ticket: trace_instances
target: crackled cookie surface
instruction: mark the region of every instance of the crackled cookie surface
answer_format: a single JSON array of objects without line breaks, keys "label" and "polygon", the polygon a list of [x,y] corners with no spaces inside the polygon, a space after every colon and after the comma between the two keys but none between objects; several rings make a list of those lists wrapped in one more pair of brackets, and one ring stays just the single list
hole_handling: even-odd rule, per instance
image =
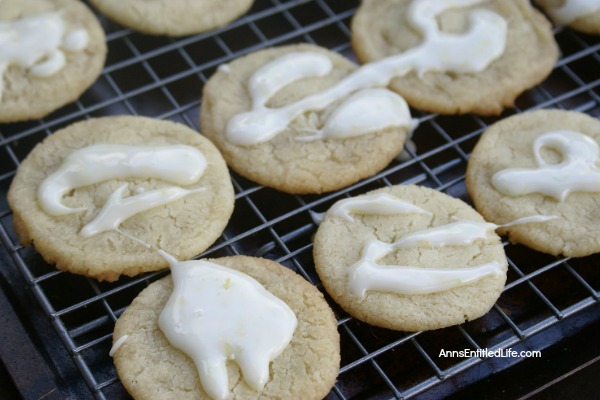
[{"label": "crackled cookie surface", "polygon": [[246,13],[253,4],[253,0],[91,0],[92,4],[101,12],[113,20],[123,25],[144,33],[156,35],[180,36],[193,34],[210,30],[226,24]]},{"label": "crackled cookie surface", "polygon": [[40,118],[77,99],[97,78],[100,74],[106,58],[106,46],[104,33],[93,13],[81,1],[69,0],[5,0],[0,3],[0,82],[0,122],[10,122]]},{"label": "crackled cookie surface", "polygon": [[468,164],[467,175],[467,187],[477,209],[487,220],[501,224],[532,213],[556,216],[554,220],[541,224],[506,227],[502,229],[512,242],[520,243],[540,251],[556,255],[582,256],[600,252],[600,211],[597,204],[600,199],[600,163],[598,159],[600,139],[600,122],[597,118],[578,112],[555,110],[539,110],[513,116],[495,123],[486,130],[475,147]]},{"label": "crackled cookie surface", "polygon": [[525,0],[511,1],[493,0],[489,1],[467,0],[455,0],[446,2],[397,0],[385,1],[369,0],[363,2],[352,21],[352,46],[362,63],[377,62],[388,57],[396,57],[403,68],[396,69],[397,76],[392,80],[390,88],[400,94],[411,106],[428,111],[449,114],[475,113],[485,115],[499,114],[503,108],[512,106],[515,99],[519,94],[544,80],[552,70],[558,56],[558,51],[549,22]]},{"label": "crackled cookie surface", "polygon": [[351,315],[370,324],[390,329],[409,331],[434,329],[462,323],[482,316],[492,307],[502,291],[506,278],[507,261],[499,238],[495,233],[495,225],[486,223],[476,211],[462,201],[431,189],[410,185],[399,185],[374,191],[337,202],[325,215],[314,238],[314,252],[315,266],[325,288],[335,301]]},{"label": "crackled cookie surface", "polygon": [[131,276],[143,272],[166,268],[168,263],[153,250],[161,249],[181,259],[188,259],[207,249],[222,233],[233,210],[233,189],[225,163],[217,149],[197,132],[181,124],[142,117],[121,116],[97,118],[73,124],[54,133],[33,149],[20,165],[8,193],[8,200],[13,213],[14,225],[23,245],[33,244],[46,261],[64,270],[112,282],[122,274]]},{"label": "crackled cookie surface", "polygon": [[260,50],[222,66],[205,85],[201,107],[201,129],[220,149],[229,165],[238,173],[258,183],[289,193],[320,193],[339,189],[378,172],[384,168],[401,152],[408,133],[414,126],[407,105],[401,97],[383,87],[380,74],[357,69],[356,65],[338,54],[313,45],[303,44]]},{"label": "crackled cookie surface", "polygon": [[[321,399],[325,397],[335,382],[339,370],[340,356],[340,345],[336,321],[331,310],[320,292],[312,285],[290,270],[270,260],[241,256],[199,261],[206,261],[246,274],[260,283],[268,292],[287,305],[296,317],[297,323],[288,345],[270,362],[268,379],[261,389],[253,389],[248,383],[248,371],[242,372],[238,363],[243,361],[240,356],[230,357],[226,360],[227,392],[222,394],[232,399],[277,399],[284,398]],[[123,384],[135,399],[154,399],[159,392],[162,399],[211,399],[204,389],[210,385],[205,381],[201,382],[196,366],[189,356],[173,347],[163,333],[161,313],[173,291],[173,279],[169,276],[152,284],[141,292],[116,323],[112,341],[119,344],[113,348],[115,365]],[[236,280],[224,281],[216,290],[225,296],[227,292],[239,290]],[[262,316],[252,329],[272,329],[267,316]],[[242,312],[249,315],[260,313],[255,304],[244,304]],[[212,305],[207,304],[203,311],[194,314],[196,318],[208,317],[212,311],[206,308]],[[226,340],[225,353],[235,352],[235,346]]]}]

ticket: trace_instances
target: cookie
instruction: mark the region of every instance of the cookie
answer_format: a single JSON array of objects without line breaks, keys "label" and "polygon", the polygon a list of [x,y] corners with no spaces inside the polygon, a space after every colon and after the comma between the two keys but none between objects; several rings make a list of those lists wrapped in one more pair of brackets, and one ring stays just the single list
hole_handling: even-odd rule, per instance
[{"label": "cookie", "polygon": [[343,309],[354,317],[375,326],[402,331],[415,331],[436,329],[462,323],[482,316],[492,307],[503,289],[506,278],[507,262],[500,239],[494,232],[496,226],[488,223],[473,209],[462,201],[432,189],[411,185],[400,185],[375,190],[366,194],[338,201],[324,216],[314,238],[314,259],[317,272],[326,290]]},{"label": "cookie", "polygon": [[202,132],[215,143],[232,169],[241,175],[260,184],[288,193],[322,193],[342,188],[381,171],[401,152],[408,133],[414,125],[408,107],[402,98],[390,91],[380,87],[379,77],[363,70],[359,73],[355,64],[338,54],[314,45],[301,44],[260,50],[221,66],[205,85],[200,114]]},{"label": "cookie", "polygon": [[567,26],[571,28],[584,33],[597,35],[600,34],[600,1],[570,0],[535,0],[535,3],[542,7],[556,25],[561,26]]},{"label": "cookie", "polygon": [[253,0],[155,0],[151,1],[143,0],[89,0],[102,14],[122,25],[143,33],[155,35],[178,36],[189,35],[207,31],[225,25],[246,13],[253,4]]},{"label": "cookie", "polygon": [[112,282],[122,274],[130,276],[167,267],[168,263],[151,249],[161,249],[181,259],[188,259],[204,251],[220,236],[232,213],[234,198],[233,190],[226,164],[215,147],[197,132],[181,124],[142,117],[105,117],[78,122],[56,132],[37,145],[20,165],[8,193],[15,229],[24,245],[32,244],[48,263],[56,264],[56,268]]},{"label": "cookie", "polygon": [[497,115],[506,107],[511,107],[519,94],[543,81],[551,72],[559,53],[549,22],[525,0],[505,1],[456,0],[451,2],[394,0],[385,1],[369,0],[362,2],[352,21],[352,47],[361,63],[379,63],[386,59],[393,59],[397,67],[389,87],[401,95],[413,107],[427,111],[446,114],[476,113],[482,115]]},{"label": "cookie", "polygon": [[11,122],[41,118],[66,104],[73,102],[89,87],[94,83],[100,74],[104,65],[107,52],[104,33],[99,23],[93,14],[82,2],[74,0],[5,0],[0,2],[0,122]]},{"label": "cookie", "polygon": [[[191,261],[180,263],[181,268],[172,269],[178,295],[172,297],[173,281],[170,275],[145,288],[119,318],[115,326],[112,353],[118,374],[129,393],[137,400],[157,398],[158,394],[161,399],[211,399],[205,389],[211,390],[216,379],[225,390],[212,392],[212,398],[249,399],[323,399],[335,382],[339,370],[340,356],[340,345],[336,319],[320,292],[294,272],[270,260],[243,256],[235,256],[209,260]],[[180,336],[200,337],[195,342],[203,342],[208,348],[205,353],[219,352],[216,362],[208,355],[202,358],[213,374],[207,373],[201,383],[199,372],[190,356],[172,346],[162,330],[169,331],[170,315],[167,302],[187,304],[192,295],[187,296],[184,303],[178,301],[183,295],[179,286],[192,278],[178,277],[177,273],[185,274],[194,263],[200,263],[193,274],[200,279],[201,271],[206,272],[205,267],[218,268],[226,267],[255,280],[278,302],[285,303],[273,311],[265,311],[255,302],[244,302],[244,294],[239,294],[241,285],[234,275],[204,282],[203,290],[194,294],[200,296],[211,290],[217,300],[208,299],[197,309],[182,311],[181,326],[171,327]],[[268,348],[274,338],[288,335],[271,334],[287,324],[280,324],[282,309],[289,309],[297,322],[291,337],[272,361],[263,358],[259,370],[268,370],[261,388],[251,387],[254,359],[249,360],[242,355],[247,351],[259,358],[263,357],[264,336],[270,338]],[[199,324],[196,331],[187,324],[195,318],[216,319],[216,323]],[[246,324],[241,337],[223,326],[239,326]],[[250,348],[237,348],[236,336],[241,342],[248,340]],[[234,295],[238,291],[238,304],[226,295]]]},{"label": "cookie", "polygon": [[575,257],[600,252],[600,211],[597,204],[600,199],[600,175],[598,155],[598,144],[600,140],[600,120],[585,114],[571,111],[553,110],[539,110],[509,117],[490,126],[482,135],[475,147],[468,163],[466,182],[469,193],[478,211],[489,221],[502,224],[526,215],[541,214],[556,218],[543,224],[519,225],[502,228],[500,232],[507,235],[511,242],[522,244],[545,253]]}]

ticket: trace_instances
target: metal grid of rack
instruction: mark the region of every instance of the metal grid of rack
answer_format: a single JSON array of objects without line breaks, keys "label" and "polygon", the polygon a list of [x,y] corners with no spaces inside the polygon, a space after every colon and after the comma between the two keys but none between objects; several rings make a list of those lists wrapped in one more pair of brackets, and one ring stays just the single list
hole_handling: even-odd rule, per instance
[{"label": "metal grid of rack", "polygon": [[[76,102],[41,120],[0,126],[0,237],[14,267],[21,272],[79,371],[88,388],[84,398],[127,398],[108,354],[115,320],[147,284],[167,274],[163,271],[107,284],[56,270],[31,249],[20,246],[12,227],[12,218],[5,196],[19,162],[47,135],[78,120],[105,115],[128,114],[175,120],[199,130],[199,108],[202,85],[219,65],[259,48],[299,42],[315,43],[354,59],[349,43],[349,24],[359,1],[323,0],[306,1],[258,0],[247,15],[225,27],[203,34],[176,39],[146,36],[124,29],[99,16],[107,35],[109,53],[106,66],[99,80]],[[415,398],[428,393],[453,393],[458,378],[463,384],[473,382],[520,360],[501,361],[483,357],[439,358],[440,350],[485,349],[543,349],[555,339],[533,340],[543,332],[577,318],[591,309],[598,310],[600,284],[599,255],[578,259],[559,259],[505,242],[509,264],[508,284],[494,308],[484,317],[458,326],[430,332],[406,333],[376,328],[354,320],[329,300],[338,320],[342,349],[341,373],[328,399],[389,398]],[[261,187],[233,173],[237,207],[223,235],[204,255],[214,257],[237,254],[263,256],[279,262],[297,272],[322,290],[312,262],[312,236],[317,228],[310,213],[324,211],[338,199],[386,185],[412,183],[431,187],[469,202],[464,183],[464,173],[469,154],[483,130],[499,118],[537,108],[563,108],[600,116],[600,44],[597,39],[566,29],[554,31],[563,55],[548,80],[519,97],[515,108],[494,119],[474,116],[444,116],[412,112],[422,122],[414,135],[415,146],[404,161],[395,161],[379,174],[340,191],[320,196],[295,196]],[[477,365],[478,375],[468,374]]]}]

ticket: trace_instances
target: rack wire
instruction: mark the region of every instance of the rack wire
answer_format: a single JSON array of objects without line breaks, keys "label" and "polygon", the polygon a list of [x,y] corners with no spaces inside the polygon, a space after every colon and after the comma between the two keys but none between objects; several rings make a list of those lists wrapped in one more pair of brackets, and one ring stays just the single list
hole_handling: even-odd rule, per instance
[{"label": "rack wire", "polygon": [[[12,217],[5,196],[20,161],[47,135],[78,120],[114,114],[141,115],[180,122],[199,130],[199,108],[202,86],[219,65],[259,48],[301,42],[318,44],[355,60],[349,44],[349,24],[359,2],[355,0],[257,0],[248,14],[225,27],[207,33],[176,39],[143,35],[121,27],[98,15],[107,35],[109,55],[100,79],[76,102],[40,120],[0,126],[0,239],[11,259],[7,267],[19,270],[79,371],[75,378],[86,382],[87,391],[77,398],[128,398],[108,354],[115,320],[147,284],[167,274],[163,271],[107,283],[57,271],[30,248],[21,247],[12,227]],[[521,358],[496,359],[481,356],[440,358],[440,350],[503,350],[512,349],[541,350],[560,339],[541,335],[558,326],[562,332],[575,319],[580,325],[598,319],[600,279],[598,255],[578,259],[554,258],[514,244],[504,243],[509,262],[508,283],[496,305],[482,318],[457,326],[431,332],[405,333],[376,328],[351,318],[326,297],[337,316],[342,348],[342,363],[338,381],[327,399],[404,399],[455,392],[457,380],[465,385],[519,362]],[[394,161],[381,173],[340,191],[318,196],[285,194],[258,185],[232,173],[236,196],[235,212],[223,235],[203,256],[215,257],[238,254],[255,255],[273,259],[291,268],[322,290],[312,259],[312,236],[317,228],[310,213],[326,211],[336,200],[387,185],[410,183],[431,187],[469,202],[464,183],[465,168],[471,150],[485,128],[498,119],[537,108],[562,108],[600,116],[600,44],[597,38],[558,28],[554,34],[563,54],[548,80],[519,97],[515,107],[499,117],[449,116],[412,112],[422,122],[414,135],[415,149],[408,149],[408,159]]]}]

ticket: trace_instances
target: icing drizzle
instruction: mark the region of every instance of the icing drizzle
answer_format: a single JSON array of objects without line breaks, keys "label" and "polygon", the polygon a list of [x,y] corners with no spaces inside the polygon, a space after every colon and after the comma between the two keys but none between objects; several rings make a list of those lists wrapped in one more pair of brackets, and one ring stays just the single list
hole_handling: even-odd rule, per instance
[{"label": "icing drizzle", "polygon": [[391,244],[375,240],[369,240],[363,248],[361,258],[349,268],[349,289],[357,298],[364,298],[368,290],[385,291],[408,295],[427,294],[442,291],[475,282],[487,276],[502,276],[504,267],[496,261],[472,267],[463,267],[459,266],[451,268],[421,267],[377,264],[377,261],[396,250],[410,248],[432,248],[448,246],[459,246],[471,244],[478,240],[486,240],[489,231],[498,227],[494,223],[467,221],[455,222],[411,233]]},{"label": "icing drizzle", "polygon": [[109,352],[109,356],[112,357],[115,355],[118,350],[125,342],[128,338],[128,335],[123,335],[116,340],[112,346]]},{"label": "icing drizzle", "polygon": [[269,379],[269,365],[289,344],[297,325],[296,316],[287,304],[269,292],[254,279],[238,271],[206,261],[200,260],[179,262],[168,256],[171,266],[174,290],[159,318],[159,326],[171,344],[190,356],[197,367],[203,389],[214,399],[225,399],[230,393],[226,366],[228,361],[237,362],[248,385],[256,390],[261,390]]},{"label": "icing drizzle", "polygon": [[[196,183],[202,176],[207,166],[207,161],[198,149],[185,145],[153,146],[139,146],[108,144],[101,144],[86,147],[75,151],[65,158],[62,164],[39,185],[37,194],[38,202],[43,211],[52,216],[60,216],[85,211],[85,208],[72,208],[63,204],[63,199],[66,194],[74,189],[114,179],[141,178],[155,178],[181,185],[190,185]],[[95,219],[82,229],[81,234],[86,237],[110,230],[116,230],[124,220],[140,212],[174,201],[192,193],[196,193],[204,189],[186,189],[171,186],[137,194],[123,200],[123,194],[128,184],[124,184],[112,193]]]},{"label": "icing drizzle", "polygon": [[423,209],[389,194],[384,193],[365,195],[341,200],[335,203],[327,212],[328,215],[340,217],[349,221],[354,220],[350,213],[361,214],[392,215],[403,213],[414,213],[427,215],[431,215],[431,213]]},{"label": "icing drizzle", "polygon": [[580,17],[600,11],[600,0],[565,0],[564,4],[560,7],[554,8],[550,8],[548,11],[554,21],[559,25],[565,25]]},{"label": "icing drizzle", "polygon": [[[496,172],[492,177],[492,185],[500,192],[508,196],[516,197],[534,193],[541,193],[554,198],[559,201],[564,201],[571,192],[576,191],[596,192],[600,191],[600,170],[597,166],[599,151],[599,147],[595,140],[579,132],[566,130],[547,132],[537,137],[533,144],[533,151],[538,168],[510,168]],[[547,163],[543,158],[540,151],[544,148],[549,148],[558,152],[562,159],[558,164]]]},{"label": "icing drizzle", "polygon": [[[482,0],[421,0],[410,3],[407,20],[424,35],[424,39],[420,45],[405,52],[362,66],[331,87],[279,108],[266,107],[267,100],[283,87],[302,78],[324,75],[332,69],[331,62],[326,55],[315,52],[301,52],[289,53],[270,62],[257,70],[250,79],[248,85],[252,103],[252,110],[231,117],[226,128],[226,137],[231,143],[248,146],[268,141],[286,129],[293,119],[306,111],[323,109],[335,102],[351,96],[333,111],[321,130],[310,136],[298,136],[296,140],[311,140],[325,138],[346,138],[373,132],[383,127],[402,126],[412,129],[417,124],[411,117],[404,99],[386,89],[373,90],[387,86],[392,78],[414,71],[421,76],[430,71],[448,71],[465,73],[481,71],[502,54],[505,47],[507,23],[500,15],[487,10],[474,10],[470,12],[470,29],[463,34],[442,33],[436,23],[436,17],[445,10],[456,7],[467,7],[482,2]],[[363,107],[371,101],[373,109],[365,111]],[[373,110],[382,114],[374,118]]]},{"label": "icing drizzle", "polygon": [[87,31],[82,28],[65,33],[65,25],[59,12],[50,12],[24,17],[14,21],[0,21],[0,100],[2,95],[4,73],[12,64],[26,69],[35,77],[47,77],[56,73],[64,67],[66,60],[64,51],[73,52],[81,51],[87,47],[89,39]]},{"label": "icing drizzle", "polygon": [[189,194],[204,191],[203,187],[192,191],[177,187],[168,187],[145,192],[123,199],[123,193],[128,184],[124,184],[112,193],[95,219],[82,228],[80,232],[84,237],[88,237],[111,230],[117,231],[123,221],[141,212],[166,204],[184,197]]},{"label": "icing drizzle", "polygon": [[[498,228],[527,223],[544,222],[558,218],[554,216],[535,215],[518,219],[508,224],[498,225],[492,223],[462,220],[410,233],[390,244],[376,239],[368,240],[363,247],[360,259],[348,268],[348,282],[350,293],[360,299],[365,297],[367,291],[384,291],[407,295],[427,294],[443,291],[474,282],[488,276],[503,276],[504,266],[495,261],[472,267],[458,266],[449,268],[445,267],[424,267],[377,264],[378,261],[394,251],[411,248],[438,248],[446,246],[463,246],[471,244],[478,240],[483,241],[487,240],[488,234]],[[340,218],[352,222],[350,213],[384,215],[411,213],[421,214],[431,217],[431,213],[421,208],[390,195],[384,194],[365,195],[339,201],[326,214],[334,218]]]}]

